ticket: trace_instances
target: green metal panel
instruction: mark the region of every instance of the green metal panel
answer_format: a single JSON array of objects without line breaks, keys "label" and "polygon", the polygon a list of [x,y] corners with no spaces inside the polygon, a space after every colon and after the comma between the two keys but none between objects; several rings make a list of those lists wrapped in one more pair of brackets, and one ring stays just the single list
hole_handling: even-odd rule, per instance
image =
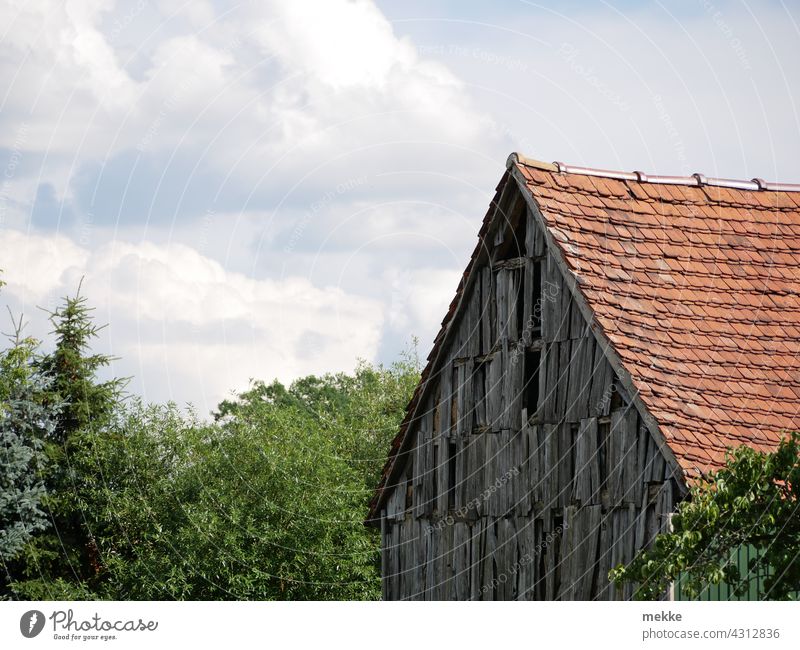
[{"label": "green metal panel", "polygon": [[[749,588],[747,592],[740,596],[735,595],[732,588],[728,584],[708,585],[695,600],[704,601],[727,601],[731,600],[746,601],[758,600],[758,594],[763,591],[765,578],[769,575],[762,572],[757,572],[750,575],[749,565],[750,560],[759,556],[759,551],[751,545],[747,545],[738,548],[733,554],[741,575],[749,576]],[[678,579],[674,586],[674,597],[675,601],[692,600],[683,590],[682,580]],[[800,600],[800,592],[794,596]]]}]

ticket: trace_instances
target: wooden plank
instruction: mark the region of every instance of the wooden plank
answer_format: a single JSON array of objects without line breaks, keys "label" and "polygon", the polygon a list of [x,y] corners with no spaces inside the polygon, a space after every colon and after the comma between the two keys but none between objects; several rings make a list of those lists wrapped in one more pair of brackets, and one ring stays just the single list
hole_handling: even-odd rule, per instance
[{"label": "wooden plank", "polygon": [[640,499],[636,497],[641,491],[640,487],[637,491],[637,486],[642,486],[641,475],[638,466],[639,414],[633,406],[629,406],[625,414],[624,422],[625,434],[625,443],[623,467],[624,480],[622,498],[625,503],[638,504]]},{"label": "wooden plank", "polygon": [[503,393],[504,383],[503,375],[504,365],[504,356],[501,349],[490,358],[488,369],[487,404],[487,419],[492,430],[496,432],[503,428],[504,420],[504,416],[503,412],[505,403],[505,397]]},{"label": "wooden plank", "polygon": [[487,267],[482,270],[482,332],[482,353],[485,355],[490,353],[494,347],[498,336],[496,310],[495,284],[494,275],[491,269]]},{"label": "wooden plank", "polygon": [[613,371],[605,356],[601,346],[595,340],[592,379],[592,383],[590,392],[589,411],[589,415],[595,417],[607,415],[610,413],[611,394],[614,375]]},{"label": "wooden plank", "polygon": [[390,550],[391,532],[385,508],[381,512],[381,592],[383,600],[390,600],[391,596],[390,589],[391,574],[390,571],[391,563]]},{"label": "wooden plank", "polygon": [[608,460],[608,466],[609,470],[608,483],[610,503],[614,506],[621,504],[623,489],[623,460],[625,437],[625,422],[623,409],[617,409],[611,412],[611,423],[609,435]]},{"label": "wooden plank", "polygon": [[559,344],[559,357],[557,375],[557,382],[556,397],[557,401],[555,414],[557,420],[561,420],[566,415],[569,381],[569,379],[572,369],[570,364],[572,351],[572,342],[565,340]]},{"label": "wooden plank", "polygon": [[563,341],[570,339],[571,312],[573,300],[560,272],[557,269],[560,304],[558,321],[556,323],[556,331],[555,336],[556,340]]},{"label": "wooden plank", "polygon": [[481,600],[482,592],[482,585],[483,581],[482,577],[485,536],[484,520],[480,519],[471,526],[470,557],[470,600]]},{"label": "wooden plank", "polygon": [[587,361],[587,357],[591,358],[593,353],[592,344],[593,338],[583,337],[572,342],[570,370],[568,381],[566,409],[565,417],[567,421],[577,423],[588,414],[589,393],[591,385],[591,361]]},{"label": "wooden plank", "polygon": [[600,484],[599,459],[597,444],[597,418],[586,418],[581,421],[576,441],[575,498],[580,504],[600,504]]},{"label": "wooden plank", "polygon": [[508,281],[508,271],[504,268],[499,268],[495,273],[495,291],[496,307],[497,331],[497,338],[501,340],[509,338],[509,324],[508,291],[507,287]]}]

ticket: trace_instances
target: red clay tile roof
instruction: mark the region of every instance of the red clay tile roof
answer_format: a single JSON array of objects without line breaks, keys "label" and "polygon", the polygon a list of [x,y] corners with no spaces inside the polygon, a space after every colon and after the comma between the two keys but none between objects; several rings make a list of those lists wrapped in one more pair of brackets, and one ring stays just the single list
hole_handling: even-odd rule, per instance
[{"label": "red clay tile roof", "polygon": [[654,176],[647,182],[549,170],[518,157],[512,162],[535,201],[597,321],[622,360],[643,403],[658,424],[682,469],[690,476],[721,465],[726,448],[744,443],[760,449],[773,448],[785,432],[800,427],[800,192],[759,190],[764,182],[732,182],[751,189],[701,185],[691,177],[678,184],[660,184]]},{"label": "red clay tile roof", "polygon": [[[689,177],[648,177],[640,173],[606,172],[539,163],[511,154],[509,166],[481,231],[483,235],[504,182],[516,179],[534,201],[601,330],[619,356],[644,406],[652,414],[681,468],[689,478],[721,465],[726,448],[744,443],[762,450],[771,449],[787,431],[800,428],[800,193],[800,186]],[[371,505],[372,517],[421,390],[419,386],[407,417],[392,446],[382,482]],[[459,302],[462,286],[481,247],[480,240],[429,358],[435,359],[444,332]]]}]

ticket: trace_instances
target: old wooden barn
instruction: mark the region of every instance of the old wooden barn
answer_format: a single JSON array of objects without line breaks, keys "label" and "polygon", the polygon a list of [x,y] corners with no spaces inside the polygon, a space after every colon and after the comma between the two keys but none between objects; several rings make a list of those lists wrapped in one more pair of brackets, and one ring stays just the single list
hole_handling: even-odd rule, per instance
[{"label": "old wooden barn", "polygon": [[542,163],[512,154],[480,231],[479,240],[436,339],[420,383],[392,447],[367,522],[381,528],[384,599],[614,599],[631,597],[630,589],[619,591],[606,580],[610,567],[629,560],[665,526],[688,481],[722,462],[727,447],[744,443],[770,449],[785,431],[800,426],[800,186],[703,177],[661,177]]}]

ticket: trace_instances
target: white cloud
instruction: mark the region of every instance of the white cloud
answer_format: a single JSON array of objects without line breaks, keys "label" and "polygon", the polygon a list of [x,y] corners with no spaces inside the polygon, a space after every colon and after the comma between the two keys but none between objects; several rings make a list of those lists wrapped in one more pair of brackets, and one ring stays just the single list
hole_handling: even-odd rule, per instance
[{"label": "white cloud", "polygon": [[55,306],[57,297],[74,293],[81,276],[85,276],[83,292],[97,309],[96,321],[109,323],[100,346],[123,358],[114,367],[115,374],[135,376],[133,389],[154,400],[194,401],[200,409],[210,409],[232,389],[243,389],[250,378],[289,380],[310,373],[352,369],[357,358],[373,359],[378,348],[384,312],[380,303],[348,293],[335,286],[316,287],[304,278],[289,277],[278,280],[257,280],[232,272],[187,246],[175,244],[109,242],[90,252],[59,236],[25,235],[11,230],[0,232],[0,249],[5,250],[4,298],[27,313],[37,336],[44,336],[43,317],[30,318],[33,305]]}]

